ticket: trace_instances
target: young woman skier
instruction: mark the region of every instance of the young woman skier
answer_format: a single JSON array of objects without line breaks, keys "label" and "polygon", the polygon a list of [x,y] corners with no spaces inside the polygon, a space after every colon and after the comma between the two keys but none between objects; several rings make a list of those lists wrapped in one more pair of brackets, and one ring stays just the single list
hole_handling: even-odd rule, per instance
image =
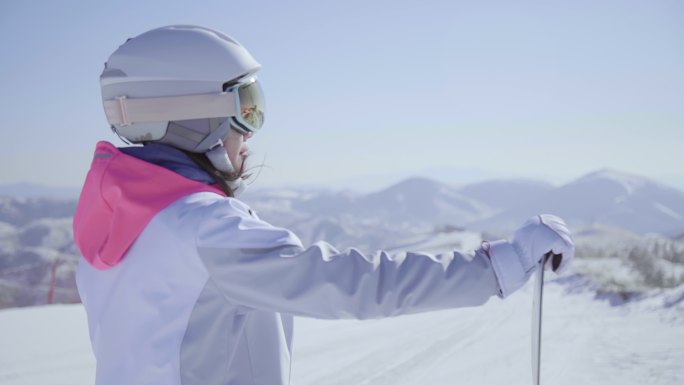
[{"label": "young woman skier", "polygon": [[323,241],[305,248],[293,232],[267,224],[236,197],[244,188],[243,171],[247,148],[244,142],[262,127],[264,119],[263,95],[255,74],[260,66],[241,44],[221,32],[197,26],[168,26],[149,31],[126,41],[108,58],[100,79],[105,113],[113,131],[123,139],[144,145],[119,148],[99,141],[80,198],[74,221],[75,240],[83,256],[77,271],[77,286],[87,314],[92,347],[97,361],[96,380],[97,385],[201,385],[217,384],[289,385],[294,315],[327,319],[356,318],[378,318],[450,308],[481,305],[494,295],[505,298],[522,286],[534,272],[538,262],[549,251],[563,256],[559,271],[569,265],[574,253],[573,239],[561,218],[545,214],[530,219],[508,240],[485,243],[480,249],[467,253],[455,252],[436,256],[407,252],[391,255],[382,251],[367,256],[354,249],[339,251]]}]

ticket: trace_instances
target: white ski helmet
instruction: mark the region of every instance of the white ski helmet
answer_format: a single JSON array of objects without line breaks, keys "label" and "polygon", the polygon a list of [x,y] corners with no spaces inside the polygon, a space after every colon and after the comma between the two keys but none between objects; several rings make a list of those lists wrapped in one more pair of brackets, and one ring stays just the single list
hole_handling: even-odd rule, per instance
[{"label": "white ski helmet", "polygon": [[262,126],[264,115],[263,95],[259,84],[253,74],[261,67],[245,48],[232,38],[220,32],[199,26],[174,25],[154,29],[126,41],[109,57],[100,78],[102,95],[105,113],[113,131],[130,142],[139,143],[152,141],[167,144],[193,153],[205,153],[210,161],[219,171],[234,172],[222,143],[231,127],[242,132],[254,132]]}]

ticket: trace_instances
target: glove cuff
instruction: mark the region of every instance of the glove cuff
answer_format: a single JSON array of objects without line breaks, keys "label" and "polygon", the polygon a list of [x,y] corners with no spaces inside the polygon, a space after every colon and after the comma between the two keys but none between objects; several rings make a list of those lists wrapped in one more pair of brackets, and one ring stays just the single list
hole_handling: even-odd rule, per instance
[{"label": "glove cuff", "polygon": [[503,240],[491,242],[484,241],[482,245],[482,251],[489,257],[499,285],[498,297],[505,298],[517,290],[525,284],[530,276],[524,267],[520,256],[514,247],[510,242]]}]

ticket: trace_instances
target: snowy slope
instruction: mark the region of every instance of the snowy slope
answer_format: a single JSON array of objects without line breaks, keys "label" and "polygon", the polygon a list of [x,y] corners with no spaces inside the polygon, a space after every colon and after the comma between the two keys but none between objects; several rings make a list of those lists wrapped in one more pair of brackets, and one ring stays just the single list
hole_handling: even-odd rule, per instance
[{"label": "snowy slope", "polygon": [[0,384],[5,385],[62,385],[93,384],[95,361],[90,350],[85,312],[81,305],[55,305],[28,308],[0,310]]},{"label": "snowy slope", "polygon": [[[494,298],[483,307],[451,310],[381,320],[359,321],[326,321],[298,318],[295,325],[293,385],[370,385],[531,384],[530,335],[531,289],[529,285],[505,301]],[[684,383],[684,287],[657,293],[640,301],[612,307],[607,300],[597,300],[585,281],[575,276],[547,284],[545,295],[545,313],[543,335],[542,383],[559,385],[594,384],[636,385],[647,384],[673,385]],[[49,307],[1,310],[0,319],[0,383],[7,385],[84,385],[94,383],[94,360],[90,354],[85,315],[81,305],[56,305]]]},{"label": "snowy slope", "polygon": [[[484,307],[440,312],[365,323],[353,321],[333,321],[328,323],[312,320],[300,320],[298,340],[295,345],[301,361],[295,361],[294,374],[299,384],[390,384],[394,385],[441,384],[530,384],[530,327],[531,287],[505,301],[493,299]],[[657,304],[645,303],[613,307],[604,301],[595,301],[589,291],[568,296],[561,285],[548,285],[545,295],[545,314],[543,335],[542,384],[681,384],[684,379],[684,344],[684,326],[681,308],[647,312]]]}]

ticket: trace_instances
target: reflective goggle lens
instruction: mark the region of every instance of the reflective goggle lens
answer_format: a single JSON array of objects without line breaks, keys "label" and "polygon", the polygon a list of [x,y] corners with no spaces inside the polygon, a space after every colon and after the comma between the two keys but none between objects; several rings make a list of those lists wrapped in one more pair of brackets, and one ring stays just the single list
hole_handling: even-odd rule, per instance
[{"label": "reflective goggle lens", "polygon": [[265,106],[263,94],[260,84],[255,78],[239,86],[237,90],[240,112],[237,118],[238,122],[244,125],[246,129],[253,132],[259,129],[263,126],[265,110]]}]

